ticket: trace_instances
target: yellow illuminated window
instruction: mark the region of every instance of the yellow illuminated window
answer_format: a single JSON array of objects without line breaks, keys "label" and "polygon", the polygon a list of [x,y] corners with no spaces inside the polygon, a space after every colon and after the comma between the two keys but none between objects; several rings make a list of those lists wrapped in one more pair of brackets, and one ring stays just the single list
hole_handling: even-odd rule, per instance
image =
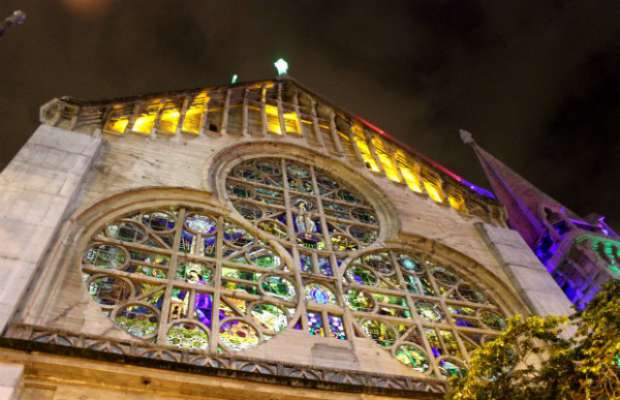
[{"label": "yellow illuminated window", "polygon": [[129,117],[121,117],[119,118],[110,118],[107,122],[104,128],[104,131],[120,135],[124,134],[127,127],[129,123]]},{"label": "yellow illuminated window", "polygon": [[353,134],[354,134],[353,139],[355,143],[366,166],[374,172],[379,172],[380,170],[375,159],[374,159],[366,142],[364,133],[363,128],[358,125],[354,125],[351,129]]},{"label": "yellow illuminated window", "polygon": [[372,137],[372,143],[375,148],[377,156],[382,165],[387,177],[391,180],[395,182],[401,182],[401,178],[394,162],[387,148],[387,144],[383,140],[377,136]]},{"label": "yellow illuminated window", "polygon": [[282,133],[280,125],[278,110],[277,106],[266,104],[265,107],[265,111],[267,118],[267,130],[272,133],[276,134],[281,135]]},{"label": "yellow illuminated window", "polygon": [[295,112],[288,112],[284,113],[284,119],[286,127],[286,132],[289,133],[293,133],[298,134],[301,132],[300,128],[299,121]]},{"label": "yellow illuminated window", "polygon": [[150,135],[153,129],[156,117],[158,112],[159,106],[159,101],[154,101],[147,107],[145,111],[137,116],[132,127],[132,131],[138,133],[145,135]]},{"label": "yellow illuminated window", "polygon": [[194,135],[198,135],[200,133],[203,116],[207,110],[207,106],[209,98],[206,92],[202,92],[193,99],[191,106],[186,110],[185,116],[182,127],[183,132],[189,133]]},{"label": "yellow illuminated window", "polygon": [[169,108],[162,111],[160,118],[158,131],[162,133],[174,135],[175,134],[179,123],[180,115],[180,111],[176,108]]},{"label": "yellow illuminated window", "polygon": [[425,179],[424,182],[424,187],[430,198],[434,201],[438,203],[442,203],[444,200],[443,194],[440,187],[436,184],[435,183]]},{"label": "yellow illuminated window", "polygon": [[457,194],[453,194],[448,196],[448,201],[451,207],[458,211],[464,211],[465,209],[465,205],[464,198],[461,196]]},{"label": "yellow illuminated window", "polygon": [[417,193],[422,193],[423,191],[421,179],[417,170],[416,172],[416,168],[412,169],[407,165],[403,163],[399,162],[400,172],[409,188],[413,191]]}]

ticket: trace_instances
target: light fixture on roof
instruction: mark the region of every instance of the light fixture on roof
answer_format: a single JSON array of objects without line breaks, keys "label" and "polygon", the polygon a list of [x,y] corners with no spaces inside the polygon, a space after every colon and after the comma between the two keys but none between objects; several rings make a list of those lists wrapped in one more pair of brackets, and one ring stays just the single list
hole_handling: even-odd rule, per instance
[{"label": "light fixture on roof", "polygon": [[231,78],[231,84],[236,84],[238,81],[238,74],[233,74]]},{"label": "light fixture on roof", "polygon": [[283,58],[279,58],[274,64],[277,70],[278,76],[278,77],[282,77],[287,75],[288,69],[288,64]]},{"label": "light fixture on roof", "polygon": [[24,23],[26,19],[26,14],[20,10],[17,10],[3,21],[0,21],[0,37],[11,27],[15,25],[20,25]]}]

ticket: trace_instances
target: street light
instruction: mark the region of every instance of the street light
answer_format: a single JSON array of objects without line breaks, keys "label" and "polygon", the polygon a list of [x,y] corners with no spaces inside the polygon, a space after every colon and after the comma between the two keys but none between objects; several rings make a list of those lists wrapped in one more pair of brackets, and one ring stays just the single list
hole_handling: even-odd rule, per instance
[{"label": "street light", "polygon": [[5,32],[14,25],[20,25],[24,23],[26,19],[26,14],[20,10],[15,10],[13,14],[8,17],[1,22],[0,23],[0,37],[2,37]]}]

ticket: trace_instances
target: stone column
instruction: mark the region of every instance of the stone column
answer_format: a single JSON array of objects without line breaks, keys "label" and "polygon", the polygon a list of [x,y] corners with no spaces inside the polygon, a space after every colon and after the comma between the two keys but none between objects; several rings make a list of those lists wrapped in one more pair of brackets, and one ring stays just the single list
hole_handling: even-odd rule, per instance
[{"label": "stone column", "polygon": [[519,233],[510,229],[497,227],[492,225],[481,223],[476,223],[476,227],[493,253],[512,281],[522,298],[534,313],[540,315],[568,315],[573,313],[572,305],[553,278],[527,245]]},{"label": "stone column", "polygon": [[0,331],[4,331],[17,307],[22,296],[51,244],[56,238],[56,233],[59,229],[73,200],[79,192],[82,182],[101,146],[102,141],[100,137],[70,131],[45,125],[41,125],[0,175],[0,273],[2,277],[0,281]]}]

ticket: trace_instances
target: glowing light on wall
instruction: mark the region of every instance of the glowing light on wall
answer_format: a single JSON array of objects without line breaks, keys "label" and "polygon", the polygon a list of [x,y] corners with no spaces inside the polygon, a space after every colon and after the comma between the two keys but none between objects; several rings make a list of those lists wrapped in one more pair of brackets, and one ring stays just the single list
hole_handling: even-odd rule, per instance
[{"label": "glowing light on wall", "polygon": [[168,108],[161,112],[158,132],[174,135],[175,134],[178,126],[180,117],[180,111],[176,108]]},{"label": "glowing light on wall", "polygon": [[182,130],[187,133],[197,135],[200,133],[203,116],[207,109],[209,98],[206,91],[204,91],[195,96],[191,105],[187,110],[183,121]]},{"label": "glowing light on wall", "polygon": [[267,130],[271,133],[281,135],[282,133],[280,125],[279,115],[277,106],[266,104],[265,107],[265,111],[267,118]]},{"label": "glowing light on wall", "polygon": [[292,133],[299,134],[301,131],[299,121],[295,112],[285,112],[283,115],[285,124],[286,132],[288,133]]},{"label": "glowing light on wall", "polygon": [[424,187],[430,198],[437,203],[443,203],[444,199],[444,197],[438,185],[428,180],[424,180]]},{"label": "glowing light on wall", "polygon": [[372,137],[372,143],[375,148],[377,156],[382,165],[388,179],[395,182],[401,182],[401,178],[397,168],[392,158],[387,149],[387,144],[377,136]]},{"label": "glowing light on wall", "polygon": [[129,123],[129,117],[122,117],[120,118],[110,118],[106,124],[104,128],[106,132],[120,135],[124,134],[125,131]]},{"label": "glowing light on wall", "polygon": [[366,166],[374,172],[379,172],[380,170],[375,159],[374,158],[371,153],[367,143],[366,143],[364,131],[362,127],[358,125],[353,125],[351,129],[353,135],[353,139]]},{"label": "glowing light on wall", "polygon": [[158,100],[152,102],[148,107],[147,105],[145,112],[141,113],[135,120],[132,129],[133,132],[145,135],[149,135],[152,133],[160,103]]},{"label": "glowing light on wall", "polygon": [[453,194],[448,196],[448,201],[450,206],[454,209],[458,211],[464,211],[465,209],[465,202],[463,196]]}]

